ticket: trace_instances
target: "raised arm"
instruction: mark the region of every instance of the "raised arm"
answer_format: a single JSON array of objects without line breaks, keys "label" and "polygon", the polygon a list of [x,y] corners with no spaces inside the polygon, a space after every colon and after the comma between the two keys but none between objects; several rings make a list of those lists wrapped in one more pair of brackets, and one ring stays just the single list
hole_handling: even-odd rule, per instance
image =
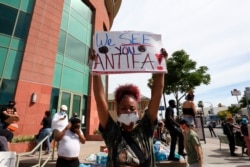
[{"label": "raised arm", "polygon": [[100,75],[94,75],[93,78],[93,86],[94,94],[97,106],[97,108],[99,119],[101,125],[105,130],[107,123],[109,117],[108,106],[108,105],[106,100],[103,86],[102,82],[101,77]]},{"label": "raised arm", "polygon": [[[149,117],[150,117],[152,122],[154,122],[157,118],[158,109],[160,104],[160,101],[162,96],[164,85],[164,79],[165,73],[156,73],[158,74],[153,74],[153,82],[151,92],[151,99],[149,103],[148,110]],[[161,53],[167,60],[167,53],[164,48],[163,50],[162,48]]]}]

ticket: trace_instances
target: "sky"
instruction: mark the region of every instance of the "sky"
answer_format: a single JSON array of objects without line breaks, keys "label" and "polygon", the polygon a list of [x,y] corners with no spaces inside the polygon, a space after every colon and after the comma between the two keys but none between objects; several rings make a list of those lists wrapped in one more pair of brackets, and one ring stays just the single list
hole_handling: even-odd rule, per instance
[{"label": "sky", "polygon": [[[238,98],[240,100],[244,94],[245,88],[250,86],[250,12],[249,8],[250,4],[250,0],[123,0],[119,11],[114,20],[111,31],[145,31],[157,34],[161,34],[162,38],[162,45],[167,51],[170,57],[174,52],[182,49],[188,54],[190,59],[197,62],[197,68],[200,66],[206,66],[210,69],[206,72],[211,75],[211,81],[209,85],[201,85],[195,89],[195,104],[199,101],[203,101],[204,105],[217,107],[219,103],[226,106],[238,103],[237,97],[231,95],[231,90],[236,89],[242,93]],[[109,93],[113,93],[117,86],[127,83],[133,83],[138,86],[144,96],[150,97],[151,92],[146,83],[152,74],[113,74],[109,76]],[[172,95],[165,96],[167,100],[172,99]]]}]

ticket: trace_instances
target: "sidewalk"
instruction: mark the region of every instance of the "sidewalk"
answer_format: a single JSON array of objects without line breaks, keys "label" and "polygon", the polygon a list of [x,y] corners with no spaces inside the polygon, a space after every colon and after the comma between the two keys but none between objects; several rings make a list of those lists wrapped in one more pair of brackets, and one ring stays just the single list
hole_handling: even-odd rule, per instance
[{"label": "sidewalk", "polygon": [[250,167],[250,159],[244,153],[243,157],[241,153],[241,148],[239,148],[234,152],[240,156],[234,157],[233,158],[230,154],[229,149],[229,145],[227,144],[223,144],[221,145],[221,149],[220,151],[219,140],[218,138],[206,138],[206,145],[203,140],[202,142],[201,140],[204,157],[204,167]]},{"label": "sidewalk", "polygon": [[[202,141],[201,140],[204,157],[204,167],[250,167],[250,159],[244,154],[242,157],[241,152],[241,148],[237,148],[236,152],[239,156],[235,157],[231,157],[229,151],[229,146],[226,144],[222,144],[221,149],[220,151],[219,146],[219,139],[217,138],[206,138],[206,145],[204,141]],[[87,157],[91,154],[95,154],[99,152],[100,152],[100,146],[104,146],[105,145],[103,141],[86,141],[86,144],[82,145],[81,148],[81,152],[79,158],[81,163],[89,163],[84,159]],[[22,163],[30,163],[36,159],[36,157],[23,157],[21,160]],[[55,163],[57,158],[57,154],[55,151],[55,154],[54,161],[51,160],[45,167],[54,166]],[[20,165],[20,167],[26,165],[22,164],[24,165]]]}]

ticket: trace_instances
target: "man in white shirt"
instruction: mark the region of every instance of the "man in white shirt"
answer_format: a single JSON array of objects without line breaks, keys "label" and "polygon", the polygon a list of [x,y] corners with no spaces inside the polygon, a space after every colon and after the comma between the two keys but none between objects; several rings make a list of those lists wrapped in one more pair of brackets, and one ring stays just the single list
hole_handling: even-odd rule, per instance
[{"label": "man in white shirt", "polygon": [[76,117],[71,119],[70,122],[63,130],[56,133],[55,138],[56,141],[59,142],[58,154],[58,158],[56,163],[56,167],[79,167],[80,162],[78,157],[80,152],[80,143],[83,144],[84,144],[86,140],[80,128],[81,124],[81,120],[80,119]]},{"label": "man in white shirt", "polygon": [[65,105],[61,105],[60,111],[54,114],[52,121],[52,122],[51,126],[52,130],[58,129],[56,130],[61,131],[68,125],[68,116],[66,112],[68,109],[69,108]]}]

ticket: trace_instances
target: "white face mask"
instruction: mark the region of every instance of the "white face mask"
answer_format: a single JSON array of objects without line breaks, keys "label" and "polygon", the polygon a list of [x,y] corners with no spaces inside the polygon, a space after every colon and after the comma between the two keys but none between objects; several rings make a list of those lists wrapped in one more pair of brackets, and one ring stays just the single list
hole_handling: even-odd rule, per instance
[{"label": "white face mask", "polygon": [[139,117],[138,113],[130,113],[128,114],[120,114],[120,116],[118,118],[118,122],[122,123],[126,125],[130,125],[131,122],[135,124],[139,119]]}]

